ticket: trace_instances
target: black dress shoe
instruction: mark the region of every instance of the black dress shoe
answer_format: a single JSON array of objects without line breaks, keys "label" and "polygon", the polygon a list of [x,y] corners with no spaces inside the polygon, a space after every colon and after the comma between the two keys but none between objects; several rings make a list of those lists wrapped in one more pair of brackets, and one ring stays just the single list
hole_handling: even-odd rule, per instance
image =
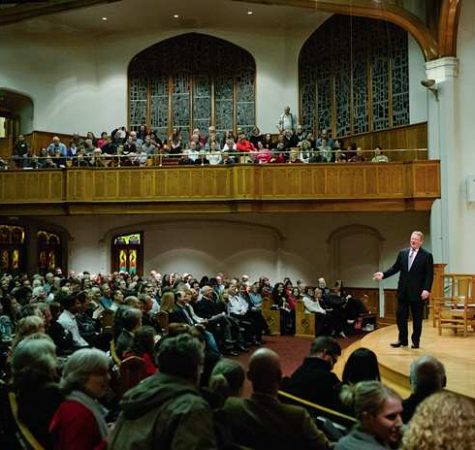
[{"label": "black dress shoe", "polygon": [[420,347],[420,345],[418,344],[413,343],[411,346],[412,349],[419,349]]},{"label": "black dress shoe", "polygon": [[405,343],[401,343],[400,341],[396,341],[398,342],[390,343],[390,346],[394,348],[405,347],[409,344]]},{"label": "black dress shoe", "polygon": [[243,345],[238,345],[237,347],[236,345],[236,350],[237,350],[241,352],[248,352],[249,350],[249,348]]}]

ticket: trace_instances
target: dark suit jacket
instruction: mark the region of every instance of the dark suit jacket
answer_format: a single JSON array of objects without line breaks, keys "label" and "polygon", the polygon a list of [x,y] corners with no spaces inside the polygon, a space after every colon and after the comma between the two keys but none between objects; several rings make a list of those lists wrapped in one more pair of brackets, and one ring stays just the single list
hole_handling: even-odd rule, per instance
[{"label": "dark suit jacket", "polygon": [[383,277],[387,278],[399,272],[400,274],[398,285],[398,300],[404,302],[413,302],[422,301],[420,296],[423,290],[431,291],[433,279],[433,259],[432,254],[421,247],[418,251],[415,257],[410,270],[408,270],[408,261],[410,248],[403,249],[399,253],[395,263],[388,270],[383,273]]}]

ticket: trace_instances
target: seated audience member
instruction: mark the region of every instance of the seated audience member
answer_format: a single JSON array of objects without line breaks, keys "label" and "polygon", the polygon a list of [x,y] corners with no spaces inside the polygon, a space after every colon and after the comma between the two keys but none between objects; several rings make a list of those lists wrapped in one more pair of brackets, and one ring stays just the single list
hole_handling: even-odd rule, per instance
[{"label": "seated audience member", "polygon": [[351,162],[365,162],[366,160],[366,158],[363,151],[361,147],[358,147],[355,152],[348,161]]},{"label": "seated audience member", "polygon": [[207,342],[205,333],[206,333],[205,327],[201,324],[197,324],[189,328],[189,333],[194,337],[201,343],[204,353],[204,360],[201,374],[199,384],[202,388],[208,386],[209,379],[212,371],[214,367],[221,358],[220,352],[210,348]]},{"label": "seated audience member", "polygon": [[187,334],[182,334],[175,337],[162,340],[158,352],[158,373],[144,380],[125,394],[121,402],[121,413],[109,441],[109,449],[114,450],[147,449],[151,448],[176,449],[217,449],[211,409],[199,392],[197,387],[204,358],[202,347],[199,341]]},{"label": "seated audience member", "polygon": [[223,150],[222,154],[222,158],[219,164],[222,165],[230,165],[235,164],[235,159],[228,154],[230,153],[226,150]]},{"label": "seated audience member", "polygon": [[50,430],[54,443],[54,450],[68,450],[72,449],[85,450],[98,450],[106,447],[105,440],[108,432],[108,428],[105,418],[108,411],[97,401],[106,395],[109,387],[109,360],[105,353],[96,349],[80,349],[68,358],[64,368],[60,385],[66,397],[57,410],[50,424]]},{"label": "seated audience member", "polygon": [[258,450],[263,449],[327,449],[329,444],[325,436],[318,429],[307,411],[299,406],[287,405],[280,402],[277,396],[282,376],[279,356],[271,350],[263,348],[256,351],[250,358],[248,376],[253,388],[253,393],[250,399],[228,398],[224,406],[224,411],[227,413],[234,442],[240,445]]},{"label": "seated audience member", "polygon": [[272,291],[272,297],[274,305],[280,309],[280,321],[281,335],[294,335],[296,327],[295,318],[295,305],[289,303],[285,290],[283,283],[277,283],[274,287]]},{"label": "seated audience member", "polygon": [[[12,377],[11,384],[0,384],[0,449],[19,450],[37,448],[52,449],[52,444],[48,430],[49,424],[57,408],[64,398],[57,384],[57,362],[54,343],[48,336],[41,333],[38,333],[25,338],[14,351],[12,361]],[[28,439],[23,427],[31,434],[31,439]],[[13,410],[15,403],[17,410]],[[33,446],[32,440],[37,445]]]},{"label": "seated audience member", "polygon": [[199,145],[193,140],[191,140],[189,146],[188,153],[188,157],[193,161],[193,165],[199,157]]},{"label": "seated audience member", "polygon": [[273,159],[272,150],[269,148],[264,147],[263,143],[260,141],[258,142],[257,143],[257,152],[255,156],[256,160],[257,163],[262,164],[270,163]]},{"label": "seated audience member", "polygon": [[361,381],[369,381],[373,380],[380,381],[380,373],[376,354],[368,348],[361,347],[352,352],[345,364],[342,376],[342,380],[343,384],[355,384]]},{"label": "seated audience member", "polygon": [[374,156],[371,161],[371,162],[376,163],[384,163],[389,162],[389,158],[385,155],[382,152],[382,148],[379,146],[377,146],[374,151]]},{"label": "seated audience member", "polygon": [[322,138],[321,143],[317,148],[321,159],[321,162],[333,162],[334,160],[334,155],[333,150],[331,146],[326,138]]},{"label": "seated audience member", "polygon": [[152,376],[157,370],[154,360],[154,355],[156,332],[154,328],[150,326],[141,326],[134,334],[133,342],[130,350],[124,354],[124,359],[133,356],[142,358],[145,364],[145,370],[146,376]]},{"label": "seated audience member", "polygon": [[354,414],[358,421],[358,425],[352,430],[350,434],[340,439],[336,445],[334,450],[353,450],[357,449],[374,450],[382,450],[390,448],[398,448],[402,435],[402,404],[399,395],[378,381],[364,381],[354,385],[344,385],[341,395],[343,403],[354,410]]},{"label": "seated audience member", "polygon": [[81,304],[81,308],[76,316],[76,322],[77,320],[80,335],[87,341],[90,346],[95,346],[99,335],[99,328],[97,324],[92,317],[91,302],[91,298],[87,291],[83,291],[77,294],[77,296]]},{"label": "seated audience member", "polygon": [[220,162],[222,158],[221,157],[221,153],[219,149],[218,144],[214,142],[211,142],[210,147],[210,149],[208,155],[208,159],[210,163],[210,165],[218,165]]},{"label": "seated audience member", "polygon": [[417,407],[423,400],[431,395],[444,389],[446,385],[446,374],[444,366],[439,360],[429,355],[424,355],[415,360],[411,365],[410,375],[412,394],[408,398],[403,401],[403,412],[402,416],[404,423],[408,423],[411,419]]},{"label": "seated audience member", "polygon": [[64,143],[63,144],[58,136],[53,136],[52,141],[47,148],[47,154],[50,156],[54,156],[58,154],[64,158],[67,154],[67,149]]},{"label": "seated audience member", "polygon": [[473,450],[475,441],[475,407],[472,401],[452,393],[446,392],[439,392],[427,398],[419,405],[407,427],[403,439],[402,450]]},{"label": "seated audience member", "polygon": [[71,333],[73,342],[73,346],[76,348],[86,347],[90,344],[80,335],[79,328],[76,316],[81,310],[81,303],[78,297],[78,293],[74,293],[66,297],[62,298],[61,302],[64,309],[60,315],[57,320],[59,324],[63,326],[63,328]]},{"label": "seated audience member", "polygon": [[323,406],[336,410],[343,410],[339,397],[341,384],[339,378],[331,371],[341,354],[341,348],[338,342],[333,338],[326,336],[316,337],[311,346],[310,354],[289,378],[283,380],[282,388],[285,392],[317,404]]},{"label": "seated audience member", "polygon": [[116,342],[116,351],[117,355],[120,359],[124,359],[124,354],[131,349],[134,341],[134,335],[137,330],[141,327],[142,323],[142,313],[138,308],[130,307],[124,311],[121,320],[122,330],[119,335]]},{"label": "seated audience member", "polygon": [[14,338],[12,342],[12,351],[14,351],[20,342],[26,337],[33,334],[38,333],[45,333],[44,319],[36,315],[29,315],[22,318],[18,321],[16,328],[16,333]]},{"label": "seated audience member", "polygon": [[194,161],[194,165],[209,165],[210,163],[210,162],[207,157],[207,154],[205,150],[200,150],[198,158]]},{"label": "seated audience member", "polygon": [[216,403],[217,401],[216,407],[222,407],[228,397],[241,397],[242,395],[245,377],[245,371],[242,365],[237,361],[231,359],[223,358],[215,365],[211,373],[208,384],[208,388],[215,397]]},{"label": "seated audience member", "polygon": [[47,334],[52,338],[56,346],[56,351],[59,356],[71,353],[74,348],[73,340],[71,332],[63,327],[57,320],[61,313],[61,305],[57,302],[52,302],[49,304],[52,317],[52,321],[48,330],[47,329]]}]

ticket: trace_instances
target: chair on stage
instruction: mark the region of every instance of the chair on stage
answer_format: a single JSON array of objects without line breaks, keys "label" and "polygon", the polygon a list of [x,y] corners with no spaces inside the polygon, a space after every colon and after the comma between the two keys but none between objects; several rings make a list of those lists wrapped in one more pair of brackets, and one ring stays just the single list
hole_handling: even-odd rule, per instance
[{"label": "chair on stage", "polygon": [[435,308],[435,317],[438,327],[439,335],[441,335],[444,327],[452,330],[456,334],[458,330],[462,330],[464,338],[469,331],[474,331],[472,324],[475,320],[474,275],[450,274],[443,275],[443,281],[444,297],[434,298]]}]

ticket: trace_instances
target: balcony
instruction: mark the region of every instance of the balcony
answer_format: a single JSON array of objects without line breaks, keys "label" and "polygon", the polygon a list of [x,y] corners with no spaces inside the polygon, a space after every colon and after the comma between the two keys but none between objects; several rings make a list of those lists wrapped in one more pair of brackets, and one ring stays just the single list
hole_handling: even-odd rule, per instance
[{"label": "balcony", "polygon": [[43,215],[169,213],[289,212],[412,211],[430,211],[433,200],[440,197],[439,161],[428,160],[379,164],[366,163],[342,164],[280,164],[190,167],[100,168],[71,168],[47,170],[12,170],[0,172],[0,213],[12,215]]}]

